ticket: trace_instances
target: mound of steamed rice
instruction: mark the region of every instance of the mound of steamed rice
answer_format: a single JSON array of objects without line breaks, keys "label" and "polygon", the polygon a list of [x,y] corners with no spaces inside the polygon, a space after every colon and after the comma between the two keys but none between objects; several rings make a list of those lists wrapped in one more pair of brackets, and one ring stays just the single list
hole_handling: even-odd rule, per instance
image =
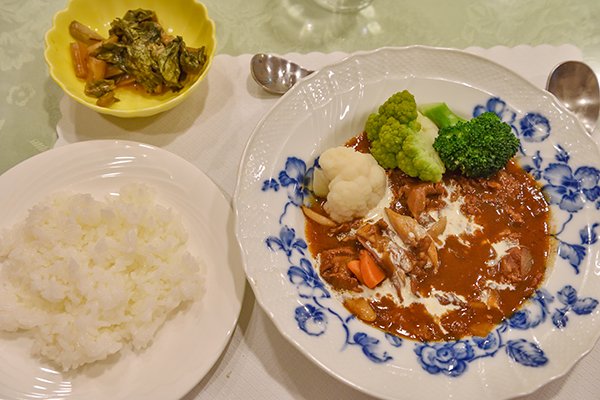
[{"label": "mound of steamed rice", "polygon": [[156,203],[153,190],[146,185],[132,184],[121,188],[119,196],[109,196],[104,200],[98,200],[87,194],[57,194],[30,209],[25,220],[2,234],[0,241],[0,329],[7,331],[27,330],[34,340],[33,353],[49,360],[65,371],[102,359],[129,345],[134,351],[146,348],[169,315],[199,297],[203,288],[203,266],[187,249],[187,234],[179,216],[172,210]]}]

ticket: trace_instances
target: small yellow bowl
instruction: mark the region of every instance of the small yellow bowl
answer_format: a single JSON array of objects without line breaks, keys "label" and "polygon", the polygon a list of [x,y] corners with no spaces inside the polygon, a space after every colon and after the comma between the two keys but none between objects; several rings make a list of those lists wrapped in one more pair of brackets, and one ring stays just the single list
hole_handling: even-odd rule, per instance
[{"label": "small yellow bowl", "polygon": [[[216,49],[215,28],[214,22],[208,17],[206,6],[193,0],[104,0],[99,2],[90,0],[71,0],[65,10],[59,12],[54,16],[52,28],[46,33],[44,57],[49,67],[49,74],[63,90],[76,101],[100,113],[126,118],[150,116],[171,109],[180,103],[196,89],[209,70]],[[167,33],[181,36],[188,47],[198,47],[205,46],[207,60],[203,70],[192,84],[188,84],[178,92],[169,92],[159,95],[151,95],[132,90],[117,90],[117,97],[121,100],[108,107],[96,106],[96,99],[85,95],[84,91],[85,81],[76,77],[68,45],[74,41],[69,32],[69,25],[74,19],[88,26],[106,38],[112,21],[117,17],[122,18],[126,11],[140,8],[155,11],[159,22]]]}]

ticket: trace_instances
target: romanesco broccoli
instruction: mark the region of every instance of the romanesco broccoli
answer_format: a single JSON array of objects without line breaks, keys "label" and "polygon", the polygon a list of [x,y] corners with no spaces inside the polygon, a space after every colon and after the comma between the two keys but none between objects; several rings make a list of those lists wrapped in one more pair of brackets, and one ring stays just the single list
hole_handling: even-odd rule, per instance
[{"label": "romanesco broccoli", "polygon": [[365,131],[369,140],[371,153],[381,166],[388,169],[399,168],[408,175],[427,181],[436,182],[440,181],[445,170],[444,165],[433,148],[433,142],[437,134],[437,126],[418,113],[415,98],[409,91],[405,90],[393,95],[380,106],[377,113],[372,114],[368,117],[365,127]]}]

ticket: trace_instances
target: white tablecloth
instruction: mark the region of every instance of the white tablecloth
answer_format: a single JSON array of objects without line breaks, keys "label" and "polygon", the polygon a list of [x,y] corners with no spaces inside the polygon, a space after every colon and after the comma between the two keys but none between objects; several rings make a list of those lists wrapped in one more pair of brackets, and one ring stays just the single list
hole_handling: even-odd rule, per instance
[{"label": "white tablecloth", "polygon": [[[152,144],[169,150],[189,160],[207,174],[230,198],[234,190],[238,166],[245,144],[259,120],[279,98],[257,88],[249,73],[250,54],[236,57],[218,55],[200,89],[181,105],[166,113],[145,119],[126,120],[98,115],[64,96],[60,105],[62,116],[57,127],[59,138],[56,145],[91,139],[127,139]],[[184,399],[241,399],[256,400],[311,399],[367,399],[372,398],[338,381],[321,370],[305,357],[278,332],[267,315],[255,301],[252,290],[247,286],[238,326],[225,352],[210,372]],[[559,61],[582,58],[581,50],[569,45],[557,47],[548,46],[507,48],[497,47],[491,49],[471,48],[466,50],[486,57],[510,68],[542,88],[545,84],[547,75]],[[579,363],[565,376],[557,379],[524,399],[530,400],[563,399],[591,400],[600,398],[600,346],[596,346],[592,352]],[[346,57],[343,53],[286,54],[308,68],[315,69]]]}]

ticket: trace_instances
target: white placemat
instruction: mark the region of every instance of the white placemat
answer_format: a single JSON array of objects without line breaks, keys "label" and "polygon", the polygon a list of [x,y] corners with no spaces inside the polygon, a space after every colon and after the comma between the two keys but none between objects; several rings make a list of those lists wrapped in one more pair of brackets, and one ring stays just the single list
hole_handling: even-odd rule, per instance
[{"label": "white placemat", "polygon": [[[237,56],[217,55],[205,82],[187,101],[170,111],[157,116],[143,119],[125,120],[100,115],[76,103],[66,96],[60,102],[62,117],[57,126],[58,137],[57,145],[92,139],[129,139],[151,144],[170,150],[189,160],[206,173],[229,197],[233,194],[239,161],[248,138],[263,115],[271,108],[278,98],[263,91],[253,82],[249,74],[250,55]],[[184,400],[233,399],[263,400],[304,399],[308,400],[335,399],[367,399],[371,398],[332,378],[316,366],[285,340],[255,301],[251,289],[247,287],[239,324],[228,347],[219,361],[211,371]],[[561,61],[582,59],[580,49],[570,45],[559,46],[472,48],[466,50],[502,64],[518,73],[540,87],[544,87],[547,75]],[[600,384],[597,373],[600,368],[600,346],[598,346],[568,374],[550,383],[523,400],[570,400],[575,399],[590,400],[599,398]],[[344,58],[344,53],[287,54],[286,56],[314,70]]]}]

